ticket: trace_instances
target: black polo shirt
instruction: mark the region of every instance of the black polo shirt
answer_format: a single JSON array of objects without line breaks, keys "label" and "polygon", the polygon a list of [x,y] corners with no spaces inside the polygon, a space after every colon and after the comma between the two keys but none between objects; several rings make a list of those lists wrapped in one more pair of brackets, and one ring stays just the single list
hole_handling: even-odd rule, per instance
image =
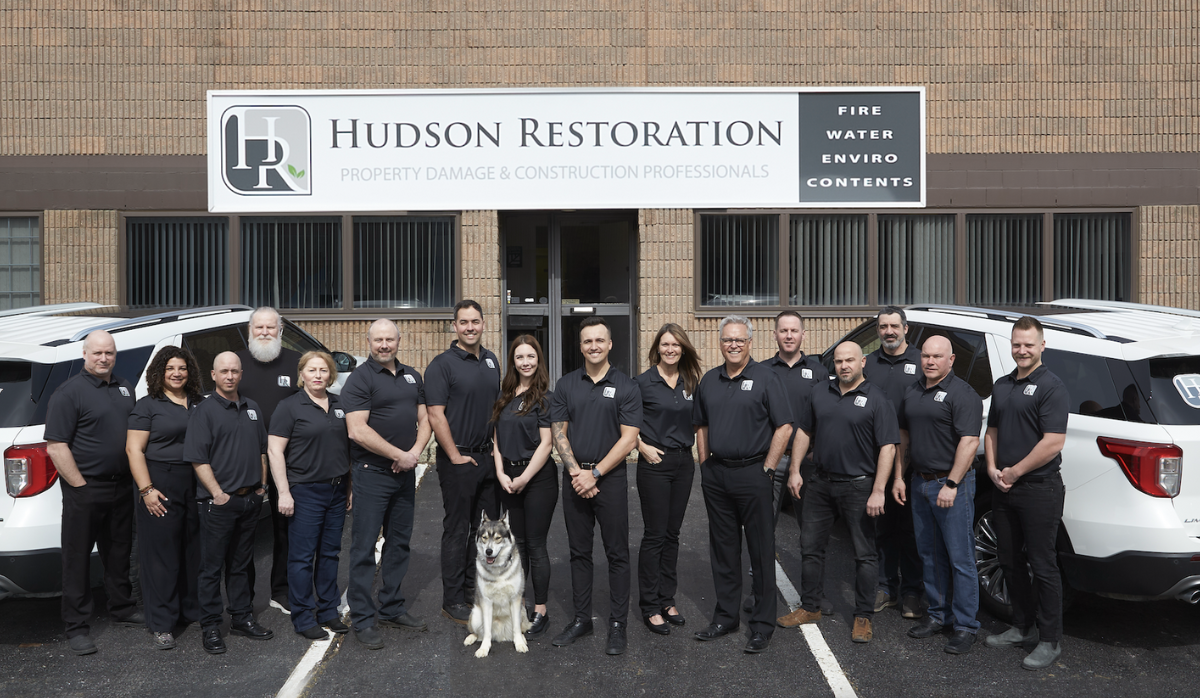
[{"label": "black polo shirt", "polygon": [[898,410],[907,388],[915,381],[919,379],[923,380],[923,373],[921,369],[921,350],[910,343],[904,352],[895,356],[887,354],[882,347],[867,356],[864,371],[865,379],[883,389],[894,410]]},{"label": "black polo shirt", "polygon": [[[209,464],[222,491],[228,493],[241,488],[262,483],[262,456],[267,452],[267,439],[266,424],[257,403],[251,399],[240,395],[235,403],[214,392],[192,411],[186,434],[183,456],[185,462]],[[200,498],[205,499],[211,496],[202,486],[197,490]]]},{"label": "black polo shirt", "polygon": [[238,390],[239,394],[254,400],[258,405],[268,425],[277,406],[283,400],[299,391],[298,378],[298,365],[301,354],[295,351],[284,348],[275,360],[265,363],[257,361],[247,349],[235,352],[241,361],[242,375]]},{"label": "black polo shirt", "polygon": [[518,414],[528,393],[516,396],[504,408],[495,427],[501,457],[511,461],[530,460],[541,443],[540,428],[551,428],[550,409],[553,392],[548,390],[541,404],[531,406],[528,412],[522,416]]},{"label": "black polo shirt", "polygon": [[426,369],[425,397],[427,406],[444,406],[447,420],[456,445],[469,448],[479,448],[488,443],[490,435],[489,425],[492,410],[500,391],[500,362],[491,351],[481,348],[479,357],[460,348],[456,339],[448,349],[434,358]]},{"label": "black polo shirt", "polygon": [[322,481],[345,475],[349,470],[349,440],[344,410],[337,395],[328,392],[329,412],[318,405],[302,390],[280,402],[270,423],[269,435],[288,438],[284,454],[288,484],[295,484]]},{"label": "black polo shirt", "polygon": [[793,423],[793,416],[786,391],[780,378],[769,366],[751,359],[738,376],[730,379],[724,364],[709,370],[698,385],[691,422],[698,427],[708,427],[708,449],[713,457],[736,460],[764,455],[769,451],[775,430],[780,426]]},{"label": "black polo shirt", "polygon": [[[998,429],[996,464],[1000,470],[1014,465],[1029,454],[1046,433],[1066,433],[1070,402],[1067,388],[1056,375],[1041,365],[1024,379],[1016,379],[1017,369],[995,381],[987,427]],[[1033,481],[1043,479],[1060,471],[1062,454],[1058,454],[1047,464],[1024,475],[1022,479]]]},{"label": "black polo shirt", "polygon": [[558,382],[551,403],[551,422],[570,422],[567,434],[573,453],[578,463],[597,463],[607,456],[620,437],[620,426],[642,427],[643,419],[642,396],[637,383],[611,365],[606,375],[597,382],[593,382],[583,367],[562,377]]},{"label": "black polo shirt", "polygon": [[88,477],[123,475],[130,473],[125,447],[129,416],[136,403],[134,387],[127,381],[112,374],[110,381],[105,381],[82,369],[81,372],[62,383],[51,396],[47,410],[44,439],[68,444],[81,475]]},{"label": "black polo shirt", "polygon": [[803,354],[791,367],[777,354],[763,363],[769,366],[780,377],[786,390],[794,419],[798,417],[811,400],[811,393],[814,387],[829,384],[829,373],[816,356]]},{"label": "black polo shirt", "polygon": [[[395,375],[371,358],[358,366],[344,384],[339,397],[345,412],[370,411],[367,424],[390,444],[406,451],[413,448],[417,436],[418,406],[425,404],[424,385],[420,374],[414,369],[397,361]],[[351,441],[350,452],[352,463],[363,464],[390,472],[392,461]]]},{"label": "black polo shirt", "polygon": [[798,426],[811,436],[815,445],[814,460],[817,466],[829,472],[850,476],[873,476],[877,470],[879,450],[886,444],[899,444],[899,431],[895,410],[881,388],[864,380],[857,388],[842,395],[838,381],[832,381],[826,388],[813,391],[811,407],[797,420]]},{"label": "black polo shirt", "polygon": [[692,422],[693,398],[685,389],[683,375],[678,376],[676,386],[673,390],[662,376],[655,365],[635,379],[641,392],[643,411],[643,422],[640,434],[642,440],[657,446],[670,449],[692,448],[695,437]]},{"label": "black polo shirt", "polygon": [[982,399],[970,386],[952,372],[932,387],[926,389],[924,378],[913,383],[906,391],[898,416],[899,428],[909,432],[910,467],[916,472],[930,473],[952,469],[960,440],[966,436],[979,436],[982,428]]},{"label": "black polo shirt", "polygon": [[138,400],[128,419],[128,430],[148,432],[148,441],[144,456],[148,460],[166,463],[187,463],[183,456],[185,438],[191,413],[200,403],[189,398],[187,407],[175,403],[165,396],[157,397],[148,395]]}]

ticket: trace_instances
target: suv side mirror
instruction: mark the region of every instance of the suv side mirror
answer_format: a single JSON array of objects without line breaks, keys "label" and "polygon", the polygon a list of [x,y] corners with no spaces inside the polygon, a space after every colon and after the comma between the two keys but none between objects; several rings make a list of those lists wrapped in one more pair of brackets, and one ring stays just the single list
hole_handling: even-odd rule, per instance
[{"label": "suv side mirror", "polygon": [[345,352],[335,351],[332,354],[338,373],[348,373],[356,367],[357,361],[353,356]]}]

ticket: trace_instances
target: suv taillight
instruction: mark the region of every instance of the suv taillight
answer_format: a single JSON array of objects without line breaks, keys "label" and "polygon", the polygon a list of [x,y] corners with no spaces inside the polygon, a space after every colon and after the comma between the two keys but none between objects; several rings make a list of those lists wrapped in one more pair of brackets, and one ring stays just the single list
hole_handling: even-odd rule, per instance
[{"label": "suv taillight", "polygon": [[33,496],[46,490],[57,480],[58,474],[47,451],[47,443],[11,447],[4,451],[4,467],[7,493],[14,498]]},{"label": "suv taillight", "polygon": [[1153,497],[1172,498],[1179,494],[1182,474],[1182,449],[1172,444],[1159,444],[1103,437],[1096,438],[1099,448],[1104,455],[1117,460],[1125,474],[1135,488]]}]

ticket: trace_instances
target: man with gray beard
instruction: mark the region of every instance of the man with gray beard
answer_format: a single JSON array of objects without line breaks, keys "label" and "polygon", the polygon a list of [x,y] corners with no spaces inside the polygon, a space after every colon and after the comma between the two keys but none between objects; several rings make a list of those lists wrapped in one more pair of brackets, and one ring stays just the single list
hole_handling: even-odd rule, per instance
[{"label": "man with gray beard", "polygon": [[[247,338],[247,349],[236,352],[242,366],[240,393],[256,402],[261,410],[264,426],[269,427],[271,417],[279,403],[299,390],[296,384],[300,353],[282,347],[282,320],[278,310],[265,305],[255,310],[250,319]],[[278,511],[278,491],[273,480],[269,476],[268,489],[272,515],[273,540],[270,591],[271,598],[270,605],[289,615],[287,576],[288,538],[288,519]],[[255,582],[254,566],[250,565],[249,580],[252,598]]]}]

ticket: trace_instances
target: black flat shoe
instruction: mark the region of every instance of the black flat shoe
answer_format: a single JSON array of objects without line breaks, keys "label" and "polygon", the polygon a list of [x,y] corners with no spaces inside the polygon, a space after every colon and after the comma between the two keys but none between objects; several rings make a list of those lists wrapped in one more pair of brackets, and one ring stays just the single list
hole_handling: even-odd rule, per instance
[{"label": "black flat shoe", "polygon": [[524,634],[527,639],[533,639],[539,637],[545,633],[548,627],[548,614],[536,613],[533,614],[531,627]]},{"label": "black flat shoe", "polygon": [[661,613],[662,617],[670,624],[676,626],[683,626],[686,624],[686,620],[678,613],[672,614],[667,613],[667,608],[662,608]]},{"label": "black flat shoe", "polygon": [[645,616],[643,619],[646,626],[650,631],[658,635],[666,636],[670,634],[670,626],[665,622],[655,625],[651,620],[651,616]]},{"label": "black flat shoe", "polygon": [[728,626],[714,623],[702,630],[693,634],[699,641],[711,641],[729,634],[737,630],[739,626],[737,625]]}]

